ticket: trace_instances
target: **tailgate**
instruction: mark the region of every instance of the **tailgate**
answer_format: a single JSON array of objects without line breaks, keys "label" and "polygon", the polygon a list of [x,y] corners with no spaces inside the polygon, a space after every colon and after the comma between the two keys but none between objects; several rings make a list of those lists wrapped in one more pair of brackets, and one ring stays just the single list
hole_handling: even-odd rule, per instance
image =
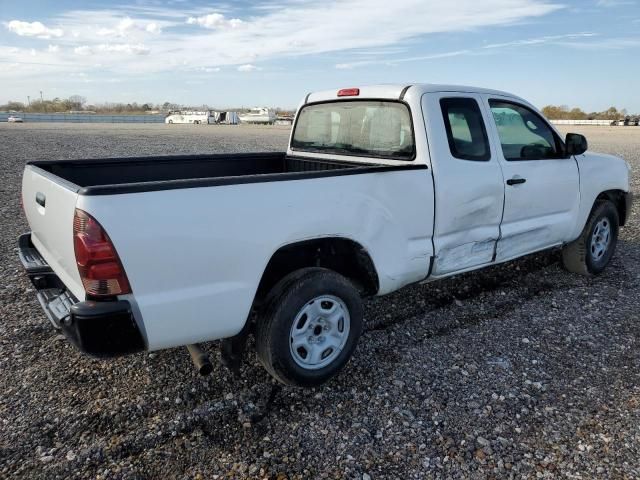
[{"label": "tailgate", "polygon": [[78,195],[77,186],[37,167],[31,165],[27,165],[24,172],[22,186],[22,197],[25,213],[32,233],[31,240],[33,244],[67,288],[79,299],[84,299],[85,293],[75,260],[73,240],[73,225],[74,213]]}]

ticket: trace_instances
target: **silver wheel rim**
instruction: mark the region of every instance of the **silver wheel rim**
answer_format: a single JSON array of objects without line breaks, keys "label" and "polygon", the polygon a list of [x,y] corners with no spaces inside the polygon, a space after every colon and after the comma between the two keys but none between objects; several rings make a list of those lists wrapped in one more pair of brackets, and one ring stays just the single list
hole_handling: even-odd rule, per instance
[{"label": "silver wheel rim", "polygon": [[324,295],[315,298],[302,307],[295,318],[290,331],[290,352],[296,364],[305,369],[310,370],[320,369],[332,363],[340,354],[348,340],[350,328],[350,316],[345,303],[337,297],[330,295]]},{"label": "silver wheel rim", "polygon": [[598,221],[593,231],[590,248],[590,253],[593,260],[598,261],[605,255],[609,247],[611,239],[611,225],[609,219],[605,217]]}]

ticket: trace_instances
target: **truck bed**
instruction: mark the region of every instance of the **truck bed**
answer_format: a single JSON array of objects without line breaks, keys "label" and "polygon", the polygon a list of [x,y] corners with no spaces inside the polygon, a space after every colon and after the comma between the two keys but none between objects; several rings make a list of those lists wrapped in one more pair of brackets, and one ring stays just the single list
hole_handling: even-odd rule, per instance
[{"label": "truck bed", "polygon": [[357,162],[331,161],[288,156],[283,152],[270,153],[228,154],[145,157],[30,162],[29,165],[36,167],[51,175],[53,180],[63,180],[68,187],[83,195],[100,195],[210,186],[329,176],[392,170],[399,168],[411,168],[411,166],[395,167]]}]

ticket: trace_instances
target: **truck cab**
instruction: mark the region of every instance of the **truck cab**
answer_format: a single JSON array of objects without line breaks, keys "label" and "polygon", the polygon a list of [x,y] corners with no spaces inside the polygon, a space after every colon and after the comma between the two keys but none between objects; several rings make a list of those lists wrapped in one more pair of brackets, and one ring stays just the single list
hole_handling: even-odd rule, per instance
[{"label": "truck cab", "polygon": [[[629,166],[623,159],[586,152],[586,139],[571,133],[567,142],[536,108],[525,100],[505,92],[478,88],[447,85],[398,85],[366,87],[310,94],[298,112],[298,122],[305,122],[305,110],[316,104],[315,110],[336,103],[353,106],[376,99],[401,105],[411,112],[416,155],[412,158],[376,160],[390,165],[417,164],[426,165],[432,179],[433,205],[422,205],[422,215],[433,227],[433,263],[428,276],[431,280],[569,243],[579,235],[598,196],[608,196],[617,204],[623,222],[627,212]],[[344,153],[334,150],[327,155],[317,149],[295,148],[296,131],[294,127],[289,154],[333,159],[343,158]],[[572,149],[576,142],[580,144],[579,150]]]}]

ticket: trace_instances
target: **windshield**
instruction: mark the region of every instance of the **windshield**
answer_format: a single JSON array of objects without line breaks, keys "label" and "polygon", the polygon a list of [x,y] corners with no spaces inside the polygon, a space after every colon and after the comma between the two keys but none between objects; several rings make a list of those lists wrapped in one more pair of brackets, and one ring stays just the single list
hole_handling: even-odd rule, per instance
[{"label": "windshield", "polygon": [[415,147],[411,119],[408,107],[403,103],[391,101],[370,101],[354,100],[323,103],[305,106],[299,112],[291,144],[292,149],[297,150],[331,154],[366,156],[403,160],[410,160],[414,159]]}]

